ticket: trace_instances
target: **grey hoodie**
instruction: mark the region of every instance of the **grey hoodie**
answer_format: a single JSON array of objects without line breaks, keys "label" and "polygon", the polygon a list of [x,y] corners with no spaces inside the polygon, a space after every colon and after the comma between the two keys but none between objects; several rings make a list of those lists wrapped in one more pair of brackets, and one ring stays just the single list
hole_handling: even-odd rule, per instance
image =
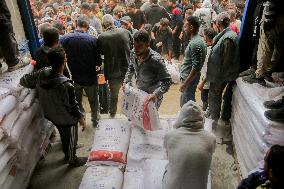
[{"label": "grey hoodie", "polygon": [[52,73],[51,69],[49,66],[48,68],[44,68],[36,72],[30,73],[32,74],[27,74],[20,80],[20,84],[25,87],[30,88],[36,88],[39,96],[39,101],[45,117],[52,122],[57,126],[71,126],[77,124],[82,115],[79,109],[78,103],[75,98],[74,86],[72,85],[72,81],[63,75],[56,73]]},{"label": "grey hoodie", "polygon": [[215,136],[208,132],[203,129],[203,119],[200,108],[192,101],[188,101],[182,108],[179,116],[176,122],[175,126],[177,129],[170,132],[165,136],[164,143],[166,149],[168,154],[169,164],[167,165],[165,174],[163,180],[163,189],[207,189],[207,184],[209,171],[213,153],[215,149],[216,141]]}]

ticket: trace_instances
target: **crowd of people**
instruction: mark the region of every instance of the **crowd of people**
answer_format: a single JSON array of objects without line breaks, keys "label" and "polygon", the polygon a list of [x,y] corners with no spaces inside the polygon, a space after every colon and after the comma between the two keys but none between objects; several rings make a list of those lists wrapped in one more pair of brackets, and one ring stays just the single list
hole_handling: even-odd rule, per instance
[{"label": "crowd of people", "polygon": [[[239,75],[240,59],[238,39],[244,6],[244,1],[232,2],[228,0],[164,0],[157,1],[127,0],[123,1],[111,0],[30,0],[30,5],[38,31],[41,47],[35,52],[35,72],[24,76],[21,80],[21,85],[31,88],[37,88],[42,109],[46,118],[53,122],[59,131],[65,156],[65,162],[72,166],[80,166],[86,163],[86,158],[77,158],[76,153],[76,147],[78,138],[77,123],[82,125],[83,131],[86,126],[84,109],[82,103],[83,91],[86,95],[91,109],[91,119],[93,127],[97,127],[99,118],[98,85],[98,72],[102,71],[109,86],[109,111],[111,119],[116,116],[119,90],[127,85],[132,85],[134,76],[137,87],[149,94],[148,100],[153,101],[158,109],[163,99],[163,94],[167,92],[172,84],[170,75],[165,65],[165,61],[171,63],[172,59],[182,60],[180,75],[180,100],[181,112],[176,123],[176,129],[165,136],[165,144],[170,162],[166,169],[164,177],[164,188],[187,188],[191,186],[195,188],[206,188],[207,177],[216,142],[214,136],[203,129],[204,118],[201,110],[196,104],[195,94],[197,89],[201,90],[203,106],[203,110],[213,121],[213,128],[217,128],[219,119],[229,122],[231,115],[231,104],[233,89],[236,79]],[[273,189],[281,188],[281,175],[278,170],[271,162],[274,157],[283,157],[283,147],[275,146],[269,151],[266,160],[266,171],[270,171],[265,181],[270,180]],[[7,62],[10,70],[14,70],[14,66],[20,64],[15,51],[13,58],[8,57],[5,47],[1,46],[0,50]],[[7,27],[6,35],[10,41],[8,45],[15,45],[13,32]],[[280,103],[279,107],[283,109],[283,98],[278,102],[266,102],[267,107],[273,107]],[[254,77],[244,78],[247,82],[260,82],[257,73]],[[4,19],[8,20],[9,15],[0,17],[0,25]],[[187,169],[198,170],[196,177]],[[195,165],[190,163],[199,158]],[[190,139],[192,147],[188,148]]]}]

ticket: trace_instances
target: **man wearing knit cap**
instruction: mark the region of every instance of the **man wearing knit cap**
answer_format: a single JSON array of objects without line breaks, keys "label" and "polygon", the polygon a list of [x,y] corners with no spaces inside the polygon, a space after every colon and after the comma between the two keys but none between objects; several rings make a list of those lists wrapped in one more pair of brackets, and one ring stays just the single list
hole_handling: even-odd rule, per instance
[{"label": "man wearing knit cap", "polygon": [[184,104],[174,126],[176,129],[166,134],[164,141],[164,147],[166,148],[169,162],[166,168],[163,180],[163,189],[207,189],[208,176],[212,158],[216,145],[216,139],[212,134],[204,130],[204,121],[201,108],[193,101],[190,101]]}]

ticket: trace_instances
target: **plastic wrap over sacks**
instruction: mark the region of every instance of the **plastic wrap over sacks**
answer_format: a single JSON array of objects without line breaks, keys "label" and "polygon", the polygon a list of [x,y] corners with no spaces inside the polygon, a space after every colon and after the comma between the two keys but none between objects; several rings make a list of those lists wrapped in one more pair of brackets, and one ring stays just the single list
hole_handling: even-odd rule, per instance
[{"label": "plastic wrap over sacks", "polygon": [[142,166],[140,167],[134,167],[127,165],[124,177],[124,182],[123,189],[162,189],[162,180],[168,160],[147,159],[142,162]]},{"label": "plastic wrap over sacks", "polygon": [[129,122],[124,120],[116,119],[109,119],[105,120],[100,120],[99,124],[99,128],[96,130],[93,144],[92,149],[89,155],[88,164],[100,164],[113,165],[126,164],[126,157],[129,145],[131,127]]},{"label": "plastic wrap over sacks", "polygon": [[16,90],[21,90],[23,87],[19,85],[20,80],[24,75],[33,71],[33,66],[31,65],[29,65],[22,68],[16,70],[12,72],[7,72],[3,73],[0,77],[0,87]]},{"label": "plastic wrap over sacks", "polygon": [[264,116],[264,112],[267,110],[264,106],[263,103],[268,100],[276,100],[282,97],[284,93],[284,87],[267,88],[262,86],[258,84],[250,84],[244,83],[241,79],[237,79],[237,86],[234,90],[233,98],[232,103],[232,116],[231,120],[232,128],[232,132],[234,140],[235,147],[241,171],[243,177],[246,177],[250,171],[256,167],[260,161],[262,161],[266,152],[272,144],[277,144],[284,145],[284,130],[283,123],[279,122],[270,121]]},{"label": "plastic wrap over sacks", "polygon": [[127,85],[125,88],[125,91],[123,97],[122,109],[122,113],[135,124],[142,127],[146,130],[157,130],[161,128],[161,124],[159,118],[158,112],[153,102],[148,102],[147,98],[148,94],[145,92]]},{"label": "plastic wrap over sacks", "polygon": [[139,166],[142,160],[149,159],[158,159],[160,160],[167,159],[166,152],[163,146],[164,138],[166,131],[162,130],[152,131],[147,131],[137,126],[132,127],[132,131],[127,159],[128,164]]},{"label": "plastic wrap over sacks", "polygon": [[12,95],[9,95],[7,96],[1,100],[0,101],[0,125],[5,117],[6,116],[14,109],[17,103],[17,101],[16,97]]},{"label": "plastic wrap over sacks", "polygon": [[179,72],[180,63],[176,60],[171,60],[171,62],[165,61],[166,67],[171,77],[173,83],[178,84],[176,83],[180,83],[180,70]]},{"label": "plastic wrap over sacks", "polygon": [[123,180],[123,174],[121,170],[119,168],[110,166],[91,166],[87,168],[85,172],[81,183],[79,189],[120,189],[122,188]]}]

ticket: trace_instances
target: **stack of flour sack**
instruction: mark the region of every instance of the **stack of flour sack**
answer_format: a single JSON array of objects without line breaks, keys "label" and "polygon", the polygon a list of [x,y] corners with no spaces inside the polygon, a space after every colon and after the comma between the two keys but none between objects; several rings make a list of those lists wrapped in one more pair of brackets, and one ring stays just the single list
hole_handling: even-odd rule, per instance
[{"label": "stack of flour sack", "polygon": [[233,109],[231,122],[232,124],[234,143],[241,172],[243,177],[247,177],[250,171],[254,170],[256,167],[263,166],[262,164],[266,151],[274,144],[284,145],[284,130],[283,123],[268,120],[264,115],[264,111],[268,110],[264,107],[263,103],[268,100],[277,100],[283,97],[284,91],[284,86],[271,88],[264,87],[258,84],[252,84],[244,83],[240,77],[237,81],[237,86],[234,91],[232,105]]},{"label": "stack of flour sack", "polygon": [[0,189],[22,189],[27,187],[31,175],[38,161],[45,151],[49,143],[49,138],[54,126],[42,116],[40,109],[35,90],[28,89],[21,86],[19,84],[20,79],[24,74],[32,72],[33,68],[32,64],[12,72],[3,73],[0,77],[0,163]]},{"label": "stack of flour sack", "polygon": [[87,168],[79,188],[82,189],[162,189],[162,181],[166,166],[168,162],[165,148],[163,144],[165,134],[173,129],[174,119],[159,119],[158,113],[153,103],[146,103],[147,94],[131,87],[127,86],[125,89],[125,93],[122,107],[122,111],[130,121],[123,119],[110,119],[100,120],[98,128],[95,133],[94,140],[87,164]]}]

